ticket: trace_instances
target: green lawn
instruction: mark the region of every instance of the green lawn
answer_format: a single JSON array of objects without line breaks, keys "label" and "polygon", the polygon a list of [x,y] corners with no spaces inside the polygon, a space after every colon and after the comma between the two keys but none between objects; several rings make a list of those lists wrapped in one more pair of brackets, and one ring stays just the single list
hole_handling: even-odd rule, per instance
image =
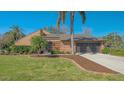
[{"label": "green lawn", "polygon": [[124,49],[116,49],[104,48],[103,53],[105,54],[109,54],[117,56],[121,56],[124,57]]},{"label": "green lawn", "polygon": [[123,56],[124,58],[124,49],[112,49],[111,54],[117,56]]},{"label": "green lawn", "polygon": [[101,74],[96,74],[92,72],[90,72],[84,71],[79,68],[69,60],[68,59],[58,58],[34,58],[27,56],[0,56],[0,80],[124,80],[124,75],[119,75]]}]

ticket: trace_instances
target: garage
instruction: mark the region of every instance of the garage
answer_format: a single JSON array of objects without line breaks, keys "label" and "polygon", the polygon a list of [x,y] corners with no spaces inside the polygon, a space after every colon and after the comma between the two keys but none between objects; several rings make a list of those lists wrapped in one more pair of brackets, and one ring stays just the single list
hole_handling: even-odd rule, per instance
[{"label": "garage", "polygon": [[76,49],[78,53],[95,53],[100,52],[100,45],[102,45],[98,42],[85,42],[81,43],[77,43],[76,47],[77,45],[77,48]]}]

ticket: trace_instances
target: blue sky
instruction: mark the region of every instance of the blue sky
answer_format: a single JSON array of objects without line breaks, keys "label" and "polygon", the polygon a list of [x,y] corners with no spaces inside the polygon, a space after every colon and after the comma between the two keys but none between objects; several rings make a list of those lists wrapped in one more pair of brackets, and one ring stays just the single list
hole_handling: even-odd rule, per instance
[{"label": "blue sky", "polygon": [[[47,26],[56,26],[58,16],[58,12],[52,12],[46,11],[48,12],[38,11],[34,11],[26,12],[28,11],[22,12],[13,11],[7,12],[9,11],[3,12],[1,10],[0,15],[0,33],[2,34],[8,31],[9,31],[9,29],[12,25],[16,25],[20,26],[25,34],[28,34],[32,32],[36,31],[41,28],[43,28]],[[123,33],[124,35],[124,12],[102,12],[96,11],[98,12],[92,11],[93,12],[88,11],[90,12],[86,12],[86,15],[87,19],[85,23],[86,24],[82,24],[82,21],[80,16],[78,12],[76,12],[75,19],[75,23],[74,29],[75,33],[81,33],[84,29],[85,28],[90,28],[94,36],[102,36],[107,34],[111,32],[117,32],[122,35]],[[69,14],[68,12],[65,24],[68,27],[70,27],[70,19]]]}]

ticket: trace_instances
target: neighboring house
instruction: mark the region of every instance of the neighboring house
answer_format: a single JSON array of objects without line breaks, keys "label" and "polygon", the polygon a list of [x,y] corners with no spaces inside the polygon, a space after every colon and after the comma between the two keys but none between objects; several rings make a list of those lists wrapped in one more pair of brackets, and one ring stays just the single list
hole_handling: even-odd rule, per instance
[{"label": "neighboring house", "polygon": [[[51,50],[59,50],[66,53],[71,53],[70,39],[70,35],[64,34],[53,34],[48,32],[44,30],[40,30],[38,31],[33,33],[19,40],[14,44],[17,46],[31,46],[31,40],[33,36],[38,36],[42,34],[43,38],[47,40],[48,42],[48,48],[46,49]],[[74,48],[75,52],[85,53],[90,52],[96,53],[97,52],[101,52],[101,51],[104,47],[103,43],[104,43],[102,39],[98,39],[94,37],[86,37],[82,35],[74,35]]]}]

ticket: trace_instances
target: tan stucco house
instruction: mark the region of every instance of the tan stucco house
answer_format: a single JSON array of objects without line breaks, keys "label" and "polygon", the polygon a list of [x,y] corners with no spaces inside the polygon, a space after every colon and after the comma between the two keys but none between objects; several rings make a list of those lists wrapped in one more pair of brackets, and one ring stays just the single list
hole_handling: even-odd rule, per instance
[{"label": "tan stucco house", "polygon": [[[59,50],[66,53],[70,53],[71,52],[70,39],[70,35],[64,34],[54,34],[47,32],[49,31],[44,30],[40,30],[38,31],[37,31],[28,35],[23,38],[19,40],[14,44],[17,46],[31,46],[31,40],[33,36],[38,36],[42,34],[43,38],[47,40],[48,42],[48,48],[46,49],[51,50]],[[88,37],[80,35],[74,35],[74,48],[75,52],[85,53],[87,52],[91,52],[95,53],[97,52],[101,52],[104,47],[103,43],[104,43],[102,39],[100,39],[93,37]]]}]

